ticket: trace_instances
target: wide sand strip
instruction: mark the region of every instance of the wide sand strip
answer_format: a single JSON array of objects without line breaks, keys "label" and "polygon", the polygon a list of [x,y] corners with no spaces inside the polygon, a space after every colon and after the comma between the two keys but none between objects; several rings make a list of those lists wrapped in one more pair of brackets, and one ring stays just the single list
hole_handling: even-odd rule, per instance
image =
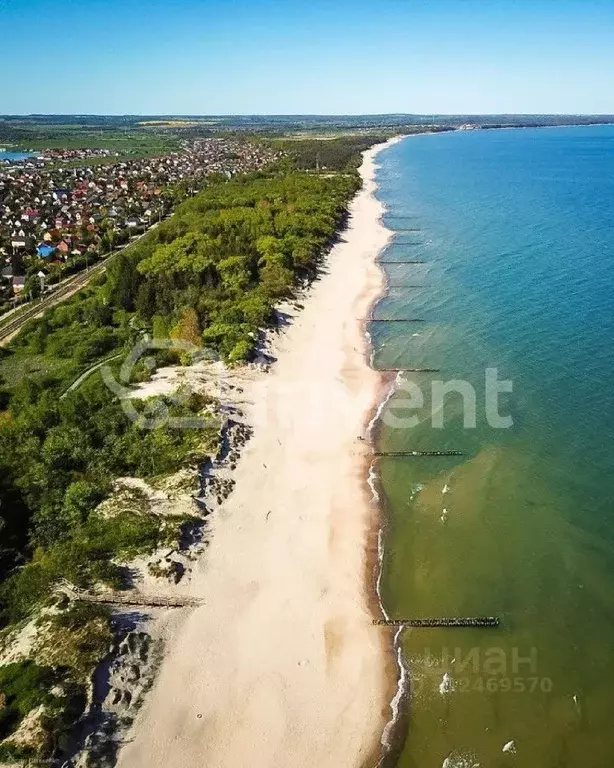
[{"label": "wide sand strip", "polygon": [[304,309],[280,337],[274,368],[255,385],[252,419],[255,431],[236,468],[236,489],[212,522],[213,539],[193,578],[191,590],[205,601],[172,634],[159,676],[120,760],[122,768],[337,768],[366,765],[376,752],[385,722],[390,691],[387,650],[382,630],[372,626],[370,583],[366,583],[368,551],[373,542],[377,516],[366,481],[370,450],[363,438],[366,422],[379,396],[382,378],[367,365],[368,350],[362,321],[383,287],[383,275],[374,260],[390,235],[380,222],[382,206],[374,197],[374,159],[381,145],[366,152],[361,170],[365,185],[350,205],[350,226],[328,257],[326,271],[310,292]]}]

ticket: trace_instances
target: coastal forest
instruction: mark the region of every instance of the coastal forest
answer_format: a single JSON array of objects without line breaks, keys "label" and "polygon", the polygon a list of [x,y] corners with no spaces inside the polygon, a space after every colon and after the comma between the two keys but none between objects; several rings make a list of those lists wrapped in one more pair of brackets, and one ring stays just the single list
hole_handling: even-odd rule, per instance
[{"label": "coastal forest", "polygon": [[[359,187],[359,152],[375,140],[362,137],[359,141],[307,142],[284,144],[285,158],[267,171],[227,179],[211,178],[202,190],[179,205],[171,217],[113,258],[106,272],[73,297],[29,321],[0,355],[0,640],[36,617],[46,628],[30,659],[0,666],[0,760],[55,757],[65,748],[70,728],[83,709],[88,681],[96,664],[107,654],[112,635],[109,611],[97,605],[69,604],[54,592],[62,580],[84,589],[103,584],[118,590],[128,587],[124,564],[140,553],[149,553],[178,539],[189,519],[165,519],[142,512],[136,503],[109,515],[99,505],[112,495],[116,477],[136,477],[150,481],[198,464],[218,449],[219,429],[173,430],[164,425],[148,430],[127,417],[117,396],[108,388],[96,366],[105,361],[116,375],[123,358],[143,340],[168,340],[170,348],[153,352],[154,365],[185,364],[193,358],[171,349],[175,340],[235,366],[255,356],[263,330],[277,325],[276,304],[293,297],[298,288],[317,278],[322,259],[347,217],[347,204]],[[42,739],[35,752],[11,739],[34,704],[44,701],[46,712]],[[211,404],[202,396],[191,395],[179,403],[167,401],[169,415],[181,416],[205,413]],[[152,370],[139,361],[131,371],[131,385],[148,379]]]}]

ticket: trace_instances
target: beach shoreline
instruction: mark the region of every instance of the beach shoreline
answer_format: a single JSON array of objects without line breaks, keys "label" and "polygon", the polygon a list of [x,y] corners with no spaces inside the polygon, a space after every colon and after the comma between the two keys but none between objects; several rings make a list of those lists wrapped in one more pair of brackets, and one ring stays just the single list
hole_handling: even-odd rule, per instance
[{"label": "beach shoreline", "polygon": [[120,758],[120,767],[163,766],[170,768],[205,764],[210,768],[249,768],[365,766],[377,762],[397,675],[389,632],[372,625],[381,608],[375,588],[378,566],[379,509],[368,481],[372,458],[367,431],[388,380],[369,365],[370,345],[366,327],[372,306],[382,296],[386,278],[375,260],[392,235],[382,222],[383,205],[376,199],[375,158],[396,139],[366,150],[361,168],[363,185],[349,206],[349,225],[327,257],[323,273],[309,291],[305,306],[279,337],[273,369],[254,382],[248,418],[255,430],[237,465],[235,491],[211,521],[212,543],[194,571],[189,591],[203,600],[203,606],[180,618],[170,635],[161,669]]}]

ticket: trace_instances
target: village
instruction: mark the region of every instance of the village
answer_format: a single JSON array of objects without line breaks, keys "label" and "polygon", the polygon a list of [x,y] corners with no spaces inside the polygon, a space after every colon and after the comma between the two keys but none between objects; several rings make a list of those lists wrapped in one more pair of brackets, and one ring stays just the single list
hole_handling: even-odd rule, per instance
[{"label": "village", "polygon": [[204,178],[211,174],[220,174],[229,178],[238,173],[255,171],[274,161],[280,155],[263,144],[229,138],[206,138],[183,142],[180,149],[163,156],[120,159],[115,163],[97,164],[96,159],[110,156],[101,150],[82,150],[78,156],[86,161],[81,167],[46,167],[49,159],[75,159],[74,151],[45,153],[0,167],[0,313],[8,311],[16,302],[33,298],[66,276],[88,267],[165,217],[182,197],[198,190]]}]

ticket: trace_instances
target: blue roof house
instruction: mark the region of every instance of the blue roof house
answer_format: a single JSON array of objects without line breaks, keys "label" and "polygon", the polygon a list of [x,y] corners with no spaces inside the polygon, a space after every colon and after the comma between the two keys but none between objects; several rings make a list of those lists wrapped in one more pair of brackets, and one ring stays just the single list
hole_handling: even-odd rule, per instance
[{"label": "blue roof house", "polygon": [[40,243],[37,248],[37,254],[43,258],[47,258],[52,255],[56,251],[55,246],[51,245],[47,243]]}]

